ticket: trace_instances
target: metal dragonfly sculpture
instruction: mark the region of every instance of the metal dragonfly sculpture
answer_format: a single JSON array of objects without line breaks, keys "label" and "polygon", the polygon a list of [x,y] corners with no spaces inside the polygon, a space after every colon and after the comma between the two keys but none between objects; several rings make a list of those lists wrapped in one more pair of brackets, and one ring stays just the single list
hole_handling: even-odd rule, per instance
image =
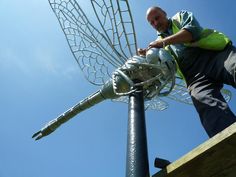
[{"label": "metal dragonfly sculpture", "polygon": [[[84,99],[71,108],[48,123],[39,131],[32,136],[37,140],[51,133],[61,125],[81,112],[107,99],[112,99],[119,101],[127,102],[127,95],[135,91],[136,86],[142,86],[144,90],[145,109],[165,110],[168,106],[168,102],[163,99],[167,98],[188,104],[193,104],[187,90],[184,80],[176,75],[176,67],[175,62],[171,54],[167,51],[163,49],[152,49],[148,51],[146,56],[139,56],[136,54],[137,50],[137,44],[135,30],[132,16],[128,0],[90,0],[99,26],[99,29],[92,24],[87,17],[78,3],[74,0],[49,0],[50,5],[56,16],[65,35],[70,48],[80,68],[89,82],[95,85],[102,86],[99,90]],[[222,92],[226,100],[230,100],[231,96],[230,91],[223,89]]]}]

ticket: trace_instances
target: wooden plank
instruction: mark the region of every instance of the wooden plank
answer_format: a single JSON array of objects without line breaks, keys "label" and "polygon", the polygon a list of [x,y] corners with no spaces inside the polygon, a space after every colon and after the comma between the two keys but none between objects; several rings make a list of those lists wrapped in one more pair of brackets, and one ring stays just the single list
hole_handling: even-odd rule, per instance
[{"label": "wooden plank", "polygon": [[169,165],[164,169],[152,176],[155,177],[236,177],[236,122],[224,130],[208,140],[185,155],[179,159]]}]

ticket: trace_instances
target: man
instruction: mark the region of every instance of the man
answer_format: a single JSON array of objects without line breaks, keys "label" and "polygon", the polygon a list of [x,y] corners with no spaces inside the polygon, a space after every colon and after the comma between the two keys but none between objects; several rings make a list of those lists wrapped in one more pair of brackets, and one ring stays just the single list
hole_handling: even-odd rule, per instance
[{"label": "man", "polygon": [[175,58],[182,76],[185,80],[194,105],[200,117],[201,122],[210,138],[227,127],[236,121],[236,117],[229,108],[220,91],[225,83],[236,88],[236,49],[225,35],[216,31],[205,29],[202,28],[191,12],[185,11],[181,11],[173,17],[168,19],[166,12],[159,7],[152,7],[148,9],[146,14],[147,20],[153,28],[159,32],[160,38],[150,43],[147,49],[139,49],[138,51],[140,55],[146,55],[146,51],[151,48],[167,48]]}]

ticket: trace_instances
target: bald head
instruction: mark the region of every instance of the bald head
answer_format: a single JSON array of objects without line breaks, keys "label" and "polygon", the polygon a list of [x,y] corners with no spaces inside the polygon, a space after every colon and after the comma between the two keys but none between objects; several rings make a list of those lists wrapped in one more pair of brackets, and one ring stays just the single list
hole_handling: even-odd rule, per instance
[{"label": "bald head", "polygon": [[167,15],[165,11],[159,7],[158,6],[155,6],[148,8],[146,13],[146,17],[147,19],[149,14],[154,12],[157,11],[166,15]]},{"label": "bald head", "polygon": [[169,24],[166,12],[159,7],[155,6],[153,7],[148,8],[147,13],[146,11],[146,16],[147,20],[154,29],[160,32],[162,32],[166,31],[168,27],[168,22]]}]

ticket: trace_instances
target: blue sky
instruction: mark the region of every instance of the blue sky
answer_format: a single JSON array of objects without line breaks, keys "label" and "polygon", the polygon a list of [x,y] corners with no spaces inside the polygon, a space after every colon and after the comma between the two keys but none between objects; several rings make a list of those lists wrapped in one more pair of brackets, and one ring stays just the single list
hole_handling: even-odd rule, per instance
[{"label": "blue sky", "polygon": [[[78,115],[51,135],[39,141],[31,139],[32,134],[40,129],[44,124],[69,108],[79,101],[100,88],[89,83],[83,76],[70,51],[59,24],[49,5],[47,0],[21,0],[0,0],[0,7],[0,92],[0,139],[1,143],[0,150],[0,177],[98,177],[116,177],[125,176],[126,143],[127,133],[127,121],[128,109],[126,104],[112,102],[108,100]],[[146,118],[150,167],[150,173],[153,174],[158,170],[153,167],[154,158],[158,156],[172,161],[176,160],[200,144],[207,140],[207,136],[200,124],[197,114],[192,106],[170,101],[169,109],[161,112],[155,111],[146,111]],[[236,16],[235,11],[236,2],[232,0],[223,1],[203,0],[161,0],[157,1],[151,0],[130,0],[137,36],[139,47],[145,47],[156,38],[156,34],[145,20],[145,11],[149,6],[156,5],[163,7],[170,16],[183,9],[194,12],[202,26],[217,29],[226,33],[236,44],[236,30],[233,28]],[[91,15],[89,1],[78,0],[87,15]],[[230,103],[232,110],[236,113],[236,90],[226,87],[233,92],[233,97]]]}]

